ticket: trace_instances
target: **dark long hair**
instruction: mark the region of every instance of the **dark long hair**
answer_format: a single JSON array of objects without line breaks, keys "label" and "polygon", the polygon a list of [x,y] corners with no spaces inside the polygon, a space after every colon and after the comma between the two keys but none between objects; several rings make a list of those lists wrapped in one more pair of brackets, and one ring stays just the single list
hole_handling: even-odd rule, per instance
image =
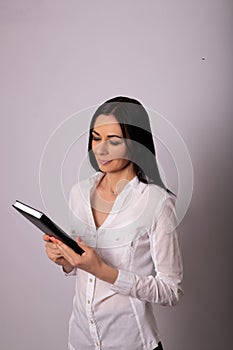
[{"label": "dark long hair", "polygon": [[148,113],[140,102],[134,99],[127,97],[119,96],[106,101],[100,105],[93,116],[90,124],[88,149],[90,162],[95,170],[99,170],[99,168],[92,150],[92,133],[96,119],[100,114],[109,115],[113,115],[119,123],[121,128],[124,139],[129,139],[135,141],[129,144],[130,159],[133,163],[134,170],[139,181],[147,184],[152,183],[161,187],[171,194],[176,195],[166,188],[160,176],[157,163],[155,149],[150,124]]}]

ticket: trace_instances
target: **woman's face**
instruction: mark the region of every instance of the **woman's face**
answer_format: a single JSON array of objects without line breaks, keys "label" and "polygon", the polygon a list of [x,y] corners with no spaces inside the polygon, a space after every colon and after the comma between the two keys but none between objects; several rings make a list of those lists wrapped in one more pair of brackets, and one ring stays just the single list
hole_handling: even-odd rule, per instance
[{"label": "woman's face", "polygon": [[121,128],[119,124],[113,115],[106,115],[102,114],[97,117],[95,122],[92,134],[92,150],[94,154],[99,167],[101,171],[106,172],[116,172],[122,170],[129,163],[127,146],[123,137]]}]

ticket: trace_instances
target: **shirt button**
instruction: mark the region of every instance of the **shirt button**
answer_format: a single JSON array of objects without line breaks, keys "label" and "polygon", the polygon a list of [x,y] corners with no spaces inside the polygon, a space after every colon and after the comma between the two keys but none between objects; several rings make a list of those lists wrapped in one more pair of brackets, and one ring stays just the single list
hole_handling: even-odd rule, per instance
[{"label": "shirt button", "polygon": [[93,279],[91,278],[90,277],[89,282],[92,283]]},{"label": "shirt button", "polygon": [[88,300],[88,304],[90,304],[90,300]]},{"label": "shirt button", "polygon": [[96,238],[96,235],[94,233],[93,237]]},{"label": "shirt button", "polygon": [[96,342],[96,346],[99,346],[99,344],[100,343]]}]

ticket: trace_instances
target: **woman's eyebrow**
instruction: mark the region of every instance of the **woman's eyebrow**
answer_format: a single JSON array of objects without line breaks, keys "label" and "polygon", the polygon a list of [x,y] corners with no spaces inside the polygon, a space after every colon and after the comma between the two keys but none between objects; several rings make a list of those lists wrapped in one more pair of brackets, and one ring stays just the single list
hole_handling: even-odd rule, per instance
[{"label": "woman's eyebrow", "polygon": [[118,135],[112,134],[114,135],[110,135],[106,136],[109,138],[113,138],[114,137],[122,139],[122,137]]},{"label": "woman's eyebrow", "polygon": [[[111,138],[116,137],[121,139],[122,137],[118,135],[114,134],[107,135],[108,138]],[[97,136],[101,136],[100,135],[97,131],[93,130],[92,129],[92,133],[96,134]]]}]

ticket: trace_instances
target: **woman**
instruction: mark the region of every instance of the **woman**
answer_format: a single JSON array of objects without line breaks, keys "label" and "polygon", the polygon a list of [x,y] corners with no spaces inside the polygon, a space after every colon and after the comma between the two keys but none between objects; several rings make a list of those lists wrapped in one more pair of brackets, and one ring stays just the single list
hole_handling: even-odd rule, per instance
[{"label": "woman", "polygon": [[163,349],[156,322],[155,305],[173,305],[178,302],[182,291],[180,284],[182,280],[182,264],[175,224],[176,220],[173,194],[164,185],[159,174],[148,114],[142,105],[136,100],[125,97],[116,97],[102,104],[95,113],[91,121],[88,147],[90,163],[97,172],[91,178],[73,186],[70,194],[71,230],[74,236],[78,235],[77,243],[86,251],[80,256],[64,244],[52,237],[45,235],[47,256],[57,264],[62,266],[66,275],[76,275],[76,287],[71,318],[69,326],[69,350],[92,350],[96,349],[109,350],[142,350]]}]

